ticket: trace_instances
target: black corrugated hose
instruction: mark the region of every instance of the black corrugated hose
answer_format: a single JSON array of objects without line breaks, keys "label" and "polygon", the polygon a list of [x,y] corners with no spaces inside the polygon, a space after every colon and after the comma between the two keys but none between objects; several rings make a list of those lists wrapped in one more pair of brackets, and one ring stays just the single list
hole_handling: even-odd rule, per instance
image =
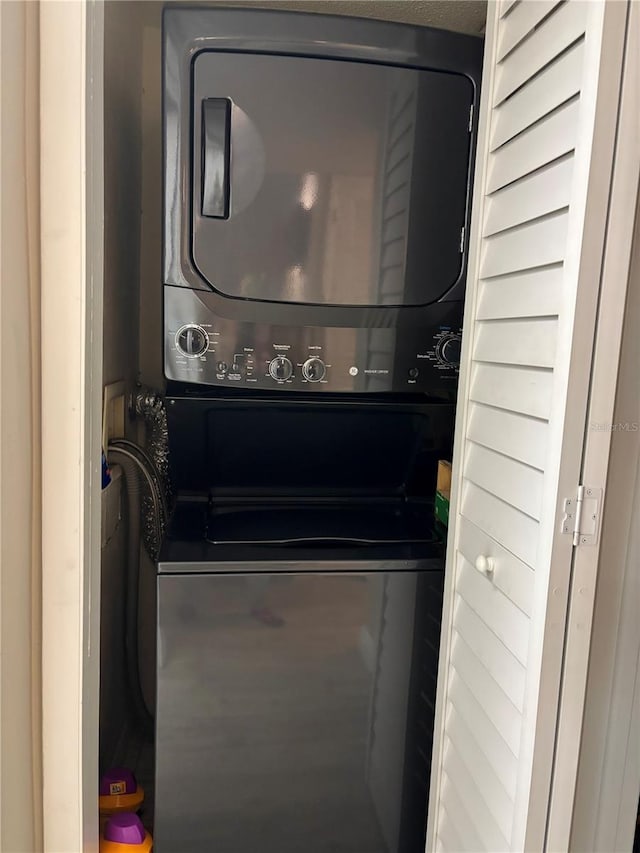
[{"label": "black corrugated hose", "polygon": [[128,509],[128,545],[127,550],[125,620],[125,648],[127,679],[136,719],[145,738],[154,739],[154,720],[146,704],[141,686],[138,652],[138,620],[141,519],[143,489],[141,477],[148,489],[153,509],[155,533],[153,544],[145,542],[145,548],[152,547],[151,558],[155,560],[157,556],[156,543],[160,543],[167,518],[167,506],[159,475],[143,448],[125,440],[113,440],[108,447],[108,456],[121,464],[124,475]]}]

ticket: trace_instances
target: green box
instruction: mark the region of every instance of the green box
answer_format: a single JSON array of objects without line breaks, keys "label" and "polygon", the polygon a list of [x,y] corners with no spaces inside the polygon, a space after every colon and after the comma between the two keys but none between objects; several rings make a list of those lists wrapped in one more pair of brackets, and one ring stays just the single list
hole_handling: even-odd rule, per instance
[{"label": "green box", "polygon": [[434,512],[437,521],[446,528],[448,527],[450,496],[452,471],[450,462],[445,460],[439,460],[438,464]]},{"label": "green box", "polygon": [[448,526],[449,510],[449,498],[444,495],[439,491],[437,491],[435,497],[435,518],[439,521],[446,527]]}]

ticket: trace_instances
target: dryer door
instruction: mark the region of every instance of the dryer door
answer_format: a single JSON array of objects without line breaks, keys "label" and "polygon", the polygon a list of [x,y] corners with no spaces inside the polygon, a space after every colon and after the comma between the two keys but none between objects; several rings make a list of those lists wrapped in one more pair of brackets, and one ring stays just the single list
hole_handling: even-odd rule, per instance
[{"label": "dryer door", "polygon": [[191,233],[193,262],[203,279],[224,296],[255,300],[322,305],[425,305],[440,299],[458,280],[462,272],[461,233],[466,215],[470,141],[469,118],[474,92],[470,80],[463,75],[360,62],[277,55],[204,51],[197,55],[193,65],[192,112],[192,188]]}]

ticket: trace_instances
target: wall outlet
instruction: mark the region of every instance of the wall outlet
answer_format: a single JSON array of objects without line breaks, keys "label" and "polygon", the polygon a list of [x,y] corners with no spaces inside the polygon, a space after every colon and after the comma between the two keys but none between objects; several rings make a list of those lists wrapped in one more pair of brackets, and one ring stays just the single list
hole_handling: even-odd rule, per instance
[{"label": "wall outlet", "polygon": [[126,410],[125,401],[125,381],[119,381],[105,386],[103,394],[103,417],[102,440],[103,448],[106,454],[109,441],[115,438],[125,438],[125,414]]}]

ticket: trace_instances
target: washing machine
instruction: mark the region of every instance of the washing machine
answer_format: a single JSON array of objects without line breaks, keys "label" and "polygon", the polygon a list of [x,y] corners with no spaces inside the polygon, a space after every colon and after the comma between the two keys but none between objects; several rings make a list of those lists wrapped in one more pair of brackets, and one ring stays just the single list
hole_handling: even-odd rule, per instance
[{"label": "washing machine", "polygon": [[178,493],[176,508],[158,561],[155,846],[159,853],[245,853],[249,851],[288,853],[421,853],[424,849],[443,581],[443,539],[432,518],[437,460],[451,452],[452,406],[411,400],[369,401],[183,397],[168,398],[172,470]]}]

